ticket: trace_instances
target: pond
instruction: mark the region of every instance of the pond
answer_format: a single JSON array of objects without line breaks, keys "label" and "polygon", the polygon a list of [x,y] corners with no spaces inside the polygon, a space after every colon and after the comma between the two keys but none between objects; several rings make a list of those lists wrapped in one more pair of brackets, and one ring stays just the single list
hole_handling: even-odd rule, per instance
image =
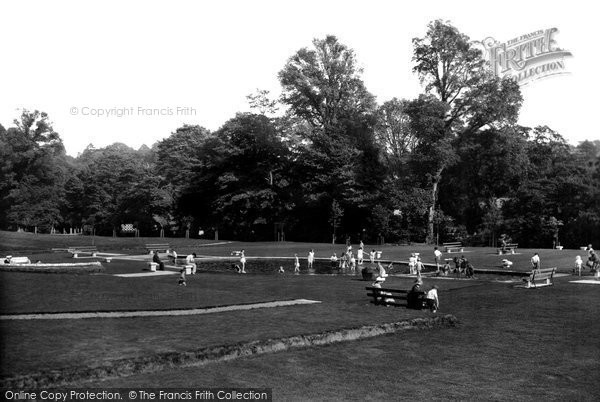
[{"label": "pond", "polygon": [[[366,263],[353,270],[349,268],[342,269],[337,266],[333,267],[329,261],[317,260],[315,261],[311,270],[308,269],[306,261],[301,261],[300,273],[294,273],[294,260],[287,258],[253,258],[247,260],[246,267],[246,273],[251,274],[278,275],[281,266],[285,275],[319,275],[354,276],[362,277],[362,269],[368,267],[374,270],[378,266],[375,264]],[[200,260],[198,264],[198,271],[211,272],[224,272],[237,273],[235,265],[239,265],[238,259],[221,259],[219,260]],[[508,282],[520,282],[525,273],[491,271],[479,270],[475,270],[475,279]],[[409,269],[407,264],[398,263],[394,263],[390,269],[389,262],[382,262],[387,274],[391,276],[409,276]],[[427,266],[422,273],[424,277],[432,277],[436,275],[434,266]],[[445,278],[449,279],[458,278],[455,273],[449,273]],[[464,279],[464,274],[459,277]]]}]

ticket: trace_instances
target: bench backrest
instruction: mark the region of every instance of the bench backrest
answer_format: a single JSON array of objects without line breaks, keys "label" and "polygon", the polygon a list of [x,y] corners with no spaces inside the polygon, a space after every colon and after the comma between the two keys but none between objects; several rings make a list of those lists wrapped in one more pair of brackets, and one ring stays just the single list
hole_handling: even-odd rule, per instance
[{"label": "bench backrest", "polygon": [[369,294],[369,296],[375,296],[383,292],[388,293],[392,295],[392,297],[397,295],[397,297],[406,297],[409,291],[405,290],[393,289],[386,288],[370,287],[366,287],[366,291],[367,290],[374,293],[373,294]]},{"label": "bench backrest", "polygon": [[443,246],[459,246],[463,244],[460,242],[451,242],[449,243],[443,243]]},{"label": "bench backrest", "polygon": [[556,266],[552,268],[548,268],[536,270],[532,271],[530,275],[531,280],[539,280],[552,279],[554,274],[556,270]]}]

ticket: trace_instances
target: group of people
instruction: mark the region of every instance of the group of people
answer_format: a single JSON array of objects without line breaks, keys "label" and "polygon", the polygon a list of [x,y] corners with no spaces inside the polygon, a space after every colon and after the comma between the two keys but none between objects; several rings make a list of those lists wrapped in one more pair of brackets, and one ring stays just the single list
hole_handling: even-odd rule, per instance
[{"label": "group of people", "polygon": [[[436,313],[439,307],[438,287],[434,284],[426,293],[423,289],[423,282],[421,277],[418,277],[407,294],[407,307],[410,308],[417,309],[428,308],[431,312]],[[382,289],[382,285],[386,280],[388,276],[385,269],[382,264],[378,262],[377,264],[379,272],[371,286],[375,288]],[[395,302],[391,293],[384,289],[379,292],[381,302],[387,305]],[[388,268],[391,268],[392,263],[389,264]]]},{"label": "group of people", "polygon": [[[178,282],[179,286],[187,286],[186,273],[186,266],[191,266],[191,274],[195,275],[197,271],[196,257],[196,253],[192,253],[187,255],[185,259],[185,266],[180,269],[180,274]],[[162,271],[165,270],[165,265],[159,255],[158,251],[154,250],[152,258],[152,262],[158,264],[158,269]],[[175,265],[178,266],[177,253],[172,249],[168,249],[166,255],[169,260]]]},{"label": "group of people", "polygon": [[[586,247],[587,255],[587,261],[585,265],[589,268],[592,273],[597,273],[600,269],[600,260],[597,254],[593,248],[591,243]],[[581,276],[583,265],[583,259],[578,255],[575,260],[574,274]]]}]

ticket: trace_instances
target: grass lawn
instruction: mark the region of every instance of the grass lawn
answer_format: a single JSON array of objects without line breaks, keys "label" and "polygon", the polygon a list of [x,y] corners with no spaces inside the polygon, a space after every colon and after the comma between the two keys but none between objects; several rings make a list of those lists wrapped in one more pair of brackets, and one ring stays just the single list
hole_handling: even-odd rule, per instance
[{"label": "grass lawn", "polygon": [[[441,307],[439,313],[456,315],[460,325],[455,328],[409,331],[363,340],[255,356],[199,367],[182,367],[102,381],[77,381],[74,386],[247,387],[273,387],[275,400],[469,399],[474,400],[597,400],[600,390],[596,377],[600,366],[600,324],[596,318],[600,286],[568,283],[573,277],[556,278],[554,286],[528,290],[515,288],[513,283],[492,282],[480,275],[478,280],[426,279],[425,288],[437,283],[440,288]],[[342,252],[344,246],[301,243],[235,243],[214,245],[196,240],[168,239],[181,255],[192,251],[209,256],[229,256],[232,250],[246,249],[249,275],[210,272],[188,277],[188,287],[177,287],[177,275],[137,278],[115,278],[114,273],[141,272],[146,262],[113,260],[102,274],[82,275],[0,272],[0,314],[39,312],[141,310],[190,308],[303,298],[323,301],[317,304],[191,316],[104,319],[0,321],[1,350],[0,378],[61,369],[107,366],[119,360],[194,351],[202,348],[387,323],[433,316],[428,312],[370,305],[364,287],[369,284],[354,276],[264,275],[252,273],[253,256],[305,257],[309,249],[315,249],[317,257],[328,257],[332,251]],[[91,240],[80,236],[49,236],[0,232],[0,250],[16,256],[19,249],[44,261],[72,259],[65,254],[51,254],[48,250]],[[519,270],[529,270],[529,259],[534,251],[540,251],[543,266],[557,266],[561,272],[570,272],[575,255],[585,254],[579,250],[523,250],[521,255],[508,256]],[[158,239],[95,238],[99,251],[142,254],[144,245]],[[426,263],[434,261],[431,246],[379,246],[385,259],[406,260],[412,251],[421,252]],[[492,248],[467,248],[465,254],[477,268],[495,268],[501,259]],[[390,276],[385,286],[409,288],[412,279]]]}]

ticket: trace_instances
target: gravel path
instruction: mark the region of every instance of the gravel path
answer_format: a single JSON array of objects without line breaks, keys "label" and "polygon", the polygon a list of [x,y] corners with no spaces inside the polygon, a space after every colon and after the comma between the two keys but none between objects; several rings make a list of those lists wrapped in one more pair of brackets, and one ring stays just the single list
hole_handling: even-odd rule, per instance
[{"label": "gravel path", "polygon": [[304,299],[297,299],[293,300],[289,300],[237,305],[192,309],[166,310],[150,310],[101,312],[67,313],[48,313],[28,314],[0,315],[0,320],[50,320],[75,319],[98,318],[127,318],[138,317],[161,316],[172,316],[195,315],[217,313],[230,311],[289,306],[303,304],[309,304],[320,303],[320,301]]}]

